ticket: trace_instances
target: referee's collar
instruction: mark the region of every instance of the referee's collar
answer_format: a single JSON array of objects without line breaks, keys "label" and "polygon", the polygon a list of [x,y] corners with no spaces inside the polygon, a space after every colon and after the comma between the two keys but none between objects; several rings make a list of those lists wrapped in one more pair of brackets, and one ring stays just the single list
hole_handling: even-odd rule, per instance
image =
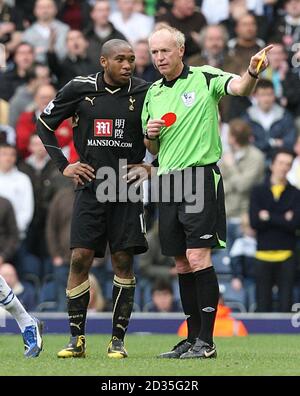
[{"label": "referee's collar", "polygon": [[185,63],[182,71],[180,75],[174,79],[169,81],[168,82],[164,76],[161,84],[161,88],[164,85],[168,87],[173,87],[177,80],[180,79],[187,79],[189,74],[191,74],[190,67],[187,65]]}]

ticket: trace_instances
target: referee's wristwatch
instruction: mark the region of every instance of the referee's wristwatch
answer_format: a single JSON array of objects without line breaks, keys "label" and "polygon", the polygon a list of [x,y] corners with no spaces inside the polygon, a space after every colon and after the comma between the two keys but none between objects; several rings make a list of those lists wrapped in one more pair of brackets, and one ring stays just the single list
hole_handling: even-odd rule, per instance
[{"label": "referee's wristwatch", "polygon": [[157,137],[151,137],[148,135],[148,131],[146,130],[145,129],[144,134],[145,138],[148,140],[153,141],[157,140]]}]

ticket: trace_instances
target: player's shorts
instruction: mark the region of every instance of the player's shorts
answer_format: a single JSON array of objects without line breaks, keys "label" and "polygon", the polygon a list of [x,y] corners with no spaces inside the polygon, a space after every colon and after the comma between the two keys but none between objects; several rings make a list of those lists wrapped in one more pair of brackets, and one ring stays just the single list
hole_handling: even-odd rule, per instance
[{"label": "player's shorts", "polygon": [[95,257],[104,257],[108,242],[111,254],[130,249],[135,254],[140,254],[146,252],[148,248],[147,242],[145,236],[144,208],[142,202],[133,203],[131,202],[114,202],[100,203],[96,197],[95,187],[88,185],[83,189],[76,190],[71,227],[71,249],[78,248],[83,248],[90,249],[95,251]]},{"label": "player's shorts", "polygon": [[[226,221],[223,183],[220,171],[217,165],[213,164],[202,167],[203,171],[203,183],[200,183],[202,188],[202,194],[196,194],[202,197],[203,205],[202,210],[195,213],[187,213],[186,208],[188,204],[185,198],[180,202],[174,202],[168,203],[160,202],[159,207],[159,229],[160,241],[163,254],[169,256],[178,256],[185,255],[186,249],[199,248],[222,248],[226,247]],[[192,185],[192,192],[196,193],[196,180],[193,176]],[[198,168],[192,168],[193,172]]]}]

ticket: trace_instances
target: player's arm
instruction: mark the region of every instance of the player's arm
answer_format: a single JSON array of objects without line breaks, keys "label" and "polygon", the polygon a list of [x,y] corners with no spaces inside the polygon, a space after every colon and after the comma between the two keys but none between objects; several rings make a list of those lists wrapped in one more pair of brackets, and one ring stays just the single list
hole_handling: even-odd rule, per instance
[{"label": "player's arm", "polygon": [[70,164],[60,148],[54,132],[61,123],[64,120],[74,115],[78,101],[76,93],[74,89],[72,81],[59,91],[55,99],[49,103],[37,121],[37,131],[49,155],[63,175],[75,179],[79,184],[84,184],[83,179],[90,180],[95,177],[93,173],[95,171],[89,165],[78,162],[75,164]]},{"label": "player's arm", "polygon": [[251,58],[250,63],[248,69],[241,78],[235,78],[230,81],[228,87],[228,91],[231,95],[240,96],[246,96],[250,95],[253,91],[257,83],[259,74],[267,68],[268,64],[268,59],[267,54],[273,47],[273,45],[269,45],[260,51]]}]

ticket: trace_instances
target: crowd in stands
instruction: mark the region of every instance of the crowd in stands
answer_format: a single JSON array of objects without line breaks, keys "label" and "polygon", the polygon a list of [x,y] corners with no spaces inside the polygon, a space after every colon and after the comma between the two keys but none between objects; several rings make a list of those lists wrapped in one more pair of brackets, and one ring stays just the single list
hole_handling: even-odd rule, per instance
[{"label": "crowd in stands", "polygon": [[[166,23],[184,32],[186,39],[185,63],[191,66],[209,65],[238,74],[246,72],[250,57],[270,42],[275,45],[269,54],[270,62],[251,97],[227,96],[220,101],[220,130],[224,153],[219,165],[223,174],[228,226],[228,244],[225,250],[214,252],[212,257],[219,279],[221,293],[226,304],[236,311],[291,312],[292,304],[300,301],[300,138],[300,0],[35,0],[0,0],[0,123],[0,272],[27,309],[45,311],[66,311],[65,291],[70,258],[69,233],[74,194],[72,182],[61,175],[48,156],[36,132],[36,120],[59,89],[75,76],[95,73],[100,70],[99,55],[102,45],[111,38],[125,39],[133,45],[136,55],[135,76],[152,82],[160,78],[151,61],[147,39],[158,24]],[[148,230],[149,252],[135,258],[135,267],[138,279],[135,310],[151,312],[180,312],[178,285],[173,259],[160,254],[156,205],[147,202],[146,209]],[[112,273],[109,251],[104,259],[95,259],[92,267],[90,311],[111,310]],[[76,162],[77,156],[72,140],[72,119],[63,122],[55,132],[61,147],[70,162]]]}]

